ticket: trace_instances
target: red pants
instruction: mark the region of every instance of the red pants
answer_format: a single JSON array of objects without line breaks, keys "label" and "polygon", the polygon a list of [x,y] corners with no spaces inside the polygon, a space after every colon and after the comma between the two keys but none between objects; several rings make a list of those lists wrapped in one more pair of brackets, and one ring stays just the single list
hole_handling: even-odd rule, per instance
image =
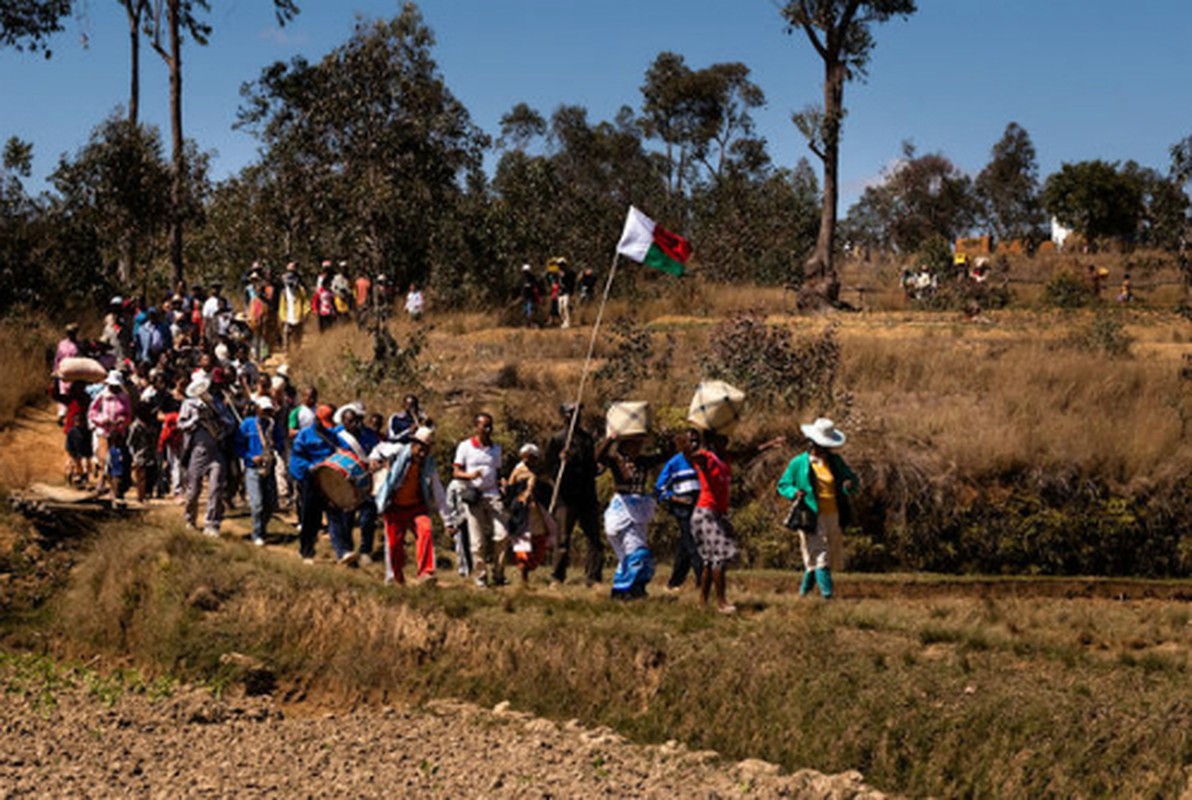
[{"label": "red pants", "polygon": [[425,507],[391,508],[383,513],[383,518],[386,541],[386,579],[400,583],[404,581],[403,570],[405,561],[404,552],[404,538],[407,530],[412,530],[415,535],[418,577],[433,576],[435,568],[432,525],[429,514]]}]

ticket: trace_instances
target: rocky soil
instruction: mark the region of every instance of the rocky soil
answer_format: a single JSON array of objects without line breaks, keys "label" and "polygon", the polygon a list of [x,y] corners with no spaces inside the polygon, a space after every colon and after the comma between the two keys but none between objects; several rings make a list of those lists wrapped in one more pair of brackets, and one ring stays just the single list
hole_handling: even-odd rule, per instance
[{"label": "rocky soil", "polygon": [[436,702],[421,708],[371,708],[344,713],[312,713],[309,708],[280,709],[270,698],[216,699],[204,689],[177,689],[168,697],[153,699],[146,693],[96,693],[94,682],[54,680],[37,685],[9,670],[0,670],[0,797],[314,797],[571,798],[588,797],[713,798],[742,797],[874,798],[884,796],[864,785],[858,772],[829,776],[806,770],[787,776],[775,765],[757,761],[726,763],[713,752],[691,751],[677,741],[658,746],[631,745],[608,729],[588,729],[576,722],[560,724],[510,710],[504,703],[491,710],[454,702]]}]

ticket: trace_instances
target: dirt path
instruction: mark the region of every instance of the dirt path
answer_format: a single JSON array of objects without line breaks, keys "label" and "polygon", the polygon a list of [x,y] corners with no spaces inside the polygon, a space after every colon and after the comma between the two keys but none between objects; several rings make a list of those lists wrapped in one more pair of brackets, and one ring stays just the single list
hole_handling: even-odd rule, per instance
[{"label": "dirt path", "polygon": [[305,717],[285,713],[268,700],[216,701],[204,690],[186,689],[156,701],[143,694],[113,696],[89,676],[74,677],[16,660],[0,673],[0,792],[6,797],[131,796],[154,797],[489,797],[493,798],[644,797],[747,797],[876,798],[884,796],[864,785],[858,772],[829,776],[809,770],[783,776],[776,765],[753,760],[730,764],[709,751],[693,752],[675,741],[658,747],[631,745],[608,729],[587,729],[575,721],[563,725],[499,707],[491,711],[460,703],[437,702],[420,709],[383,708]]}]

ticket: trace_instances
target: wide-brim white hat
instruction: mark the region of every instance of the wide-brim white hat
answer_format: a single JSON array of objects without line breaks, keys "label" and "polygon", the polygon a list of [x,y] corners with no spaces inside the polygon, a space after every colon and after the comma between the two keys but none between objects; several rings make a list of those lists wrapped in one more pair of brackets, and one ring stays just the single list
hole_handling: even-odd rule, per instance
[{"label": "wide-brim white hat", "polygon": [[362,401],[354,401],[338,408],[333,416],[333,421],[335,425],[344,425],[343,416],[348,411],[353,411],[357,417],[363,419],[367,409]]},{"label": "wide-brim white hat", "polygon": [[845,435],[837,429],[833,422],[829,419],[821,417],[810,424],[804,424],[800,426],[802,433],[811,441],[825,448],[833,448],[842,446],[846,440]]},{"label": "wide-brim white hat", "polygon": [[118,370],[110,370],[104,381],[107,386],[116,387],[124,387],[124,378],[122,373]]},{"label": "wide-brim white hat", "polygon": [[199,399],[208,393],[211,383],[209,379],[203,377],[193,378],[184,392],[188,398]]},{"label": "wide-brim white hat", "polygon": [[252,400],[258,408],[268,411],[273,411],[275,408],[273,401],[268,395],[259,395]]}]

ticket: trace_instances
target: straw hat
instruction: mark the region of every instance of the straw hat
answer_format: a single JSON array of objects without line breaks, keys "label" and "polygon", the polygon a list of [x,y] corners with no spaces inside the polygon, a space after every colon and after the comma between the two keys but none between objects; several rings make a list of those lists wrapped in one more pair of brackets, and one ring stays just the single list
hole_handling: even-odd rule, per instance
[{"label": "straw hat", "polygon": [[821,417],[810,424],[802,424],[800,428],[803,434],[811,441],[825,448],[834,448],[842,446],[846,440],[845,435],[837,429],[833,422],[829,419]]}]

